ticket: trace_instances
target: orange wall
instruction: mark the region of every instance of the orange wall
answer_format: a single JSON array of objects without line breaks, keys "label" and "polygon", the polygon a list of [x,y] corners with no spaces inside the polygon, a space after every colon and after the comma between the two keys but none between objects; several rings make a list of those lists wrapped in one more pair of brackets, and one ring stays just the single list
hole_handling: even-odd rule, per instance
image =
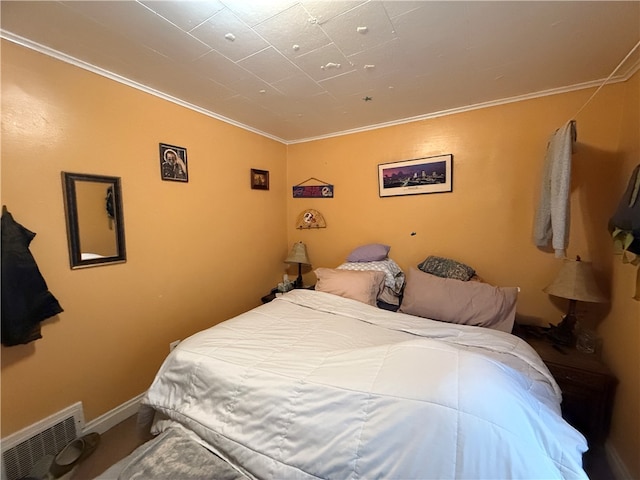
[{"label": "orange wall", "polygon": [[[405,270],[432,254],[450,257],[473,266],[484,279],[497,285],[522,287],[518,302],[518,317],[523,323],[556,324],[566,311],[567,302],[552,298],[542,291],[559,269],[562,261],[536,248],[531,240],[533,218],[539,195],[543,163],[548,137],[560,126],[572,118],[594,91],[582,90],[344,136],[288,146],[288,185],[294,185],[312,177],[335,185],[334,199],[294,199],[288,191],[288,242],[305,241],[313,267],[340,265],[354,247],[374,241],[391,245],[390,256]],[[604,356],[622,383],[616,403],[612,440],[628,466],[640,477],[636,452],[640,449],[637,431],[639,414],[638,305],[617,289],[630,290],[631,269],[621,272],[618,257],[614,257],[606,223],[616,207],[633,163],[638,161],[638,74],[629,82],[605,87],[577,117],[578,145],[573,159],[572,218],[568,255],[592,261],[602,290],[612,295],[612,305],[578,305],[586,324],[599,327],[604,341]],[[453,155],[453,193],[378,198],[377,164],[449,153]],[[327,229],[297,230],[294,226],[298,214],[309,207],[323,213]],[[313,272],[305,273],[305,283],[315,283]]]},{"label": "orange wall", "polygon": [[[286,146],[5,41],[2,45],[2,201],[18,222],[37,233],[30,248],[49,287],[66,311],[43,324],[43,339],[24,346],[2,347],[2,437],[79,401],[83,401],[86,420],[91,420],[145,391],[168,350],[169,343],[259,304],[261,298],[280,278],[287,249],[285,209]],[[125,264],[70,270],[60,171],[118,176],[122,179],[124,220],[128,260]],[[187,147],[189,183],[160,181],[158,144],[162,142]],[[250,190],[250,168],[270,170],[271,190]]]},{"label": "orange wall", "polygon": [[[610,439],[631,473],[631,478],[640,478],[640,392],[640,302],[633,300],[636,276],[640,274],[640,270],[622,262],[620,256],[615,256],[613,261],[611,310],[599,330],[609,348],[605,350],[605,360],[618,376],[620,382],[617,388]],[[619,150],[624,161],[621,170],[623,175],[612,189],[616,203],[626,187],[633,168],[640,163],[640,74],[636,73],[623,92],[623,110],[621,118],[621,133]]]}]

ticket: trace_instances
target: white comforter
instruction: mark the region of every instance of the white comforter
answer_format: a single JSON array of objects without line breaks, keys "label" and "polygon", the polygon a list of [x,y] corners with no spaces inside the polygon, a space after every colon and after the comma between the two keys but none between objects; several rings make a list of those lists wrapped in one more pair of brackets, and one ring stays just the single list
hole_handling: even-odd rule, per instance
[{"label": "white comforter", "polygon": [[182,342],[167,358],[142,402],[192,430],[214,451],[250,475],[262,479],[318,478],[329,479],[428,479],[587,478],[581,467],[581,455],[586,449],[586,440],[560,417],[560,391],[542,362],[532,349],[517,337],[493,330],[446,324],[380,309],[321,292],[297,289],[267,304],[197,334]]}]

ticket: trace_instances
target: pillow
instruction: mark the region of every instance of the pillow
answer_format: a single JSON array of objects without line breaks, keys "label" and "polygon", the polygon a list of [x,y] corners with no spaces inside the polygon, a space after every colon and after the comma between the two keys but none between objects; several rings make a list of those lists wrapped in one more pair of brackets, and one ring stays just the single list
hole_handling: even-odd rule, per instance
[{"label": "pillow", "polygon": [[511,332],[515,318],[518,287],[496,287],[486,283],[476,282],[466,282],[454,279],[442,278],[411,268],[408,274],[402,302],[399,311],[405,313],[422,317],[453,323],[487,327],[507,332]]},{"label": "pillow", "polygon": [[435,256],[429,256],[417,266],[423,272],[445,278],[450,278],[467,281],[475,275],[475,270],[472,268],[464,264],[451,259]]},{"label": "pillow", "polygon": [[367,244],[369,245],[364,245],[357,248],[352,251],[347,258],[347,262],[367,262],[384,260],[387,256],[391,246],[380,244]]},{"label": "pillow", "polygon": [[393,290],[395,294],[400,295],[404,284],[405,278],[404,273],[397,263],[390,258],[383,259],[385,260],[366,262],[346,262],[338,266],[337,269],[364,271],[372,270],[375,271],[381,271],[385,273],[385,285]]},{"label": "pillow", "polygon": [[315,286],[315,290],[336,295],[355,300],[375,306],[377,298],[384,285],[385,273],[380,271],[359,271],[341,270],[326,268],[317,268],[314,272],[317,277],[317,282]]}]

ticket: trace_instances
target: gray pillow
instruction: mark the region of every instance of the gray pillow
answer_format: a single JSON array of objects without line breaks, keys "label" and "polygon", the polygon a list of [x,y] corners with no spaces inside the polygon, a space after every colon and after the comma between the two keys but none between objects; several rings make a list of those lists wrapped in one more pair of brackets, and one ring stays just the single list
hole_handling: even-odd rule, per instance
[{"label": "gray pillow", "polygon": [[518,291],[518,287],[497,287],[481,282],[465,282],[454,279],[440,278],[411,268],[408,273],[404,295],[399,311],[413,315],[446,322],[491,328],[507,332],[511,332],[514,323]]},{"label": "gray pillow", "polygon": [[347,258],[347,262],[367,262],[383,260],[387,258],[390,246],[381,244],[367,244],[369,245],[364,245],[357,248],[352,251]]}]

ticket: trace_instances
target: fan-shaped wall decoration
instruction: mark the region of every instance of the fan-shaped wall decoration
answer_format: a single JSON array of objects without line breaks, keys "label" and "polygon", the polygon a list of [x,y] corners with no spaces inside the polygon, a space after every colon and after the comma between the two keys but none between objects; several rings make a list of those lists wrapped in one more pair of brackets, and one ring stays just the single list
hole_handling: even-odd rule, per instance
[{"label": "fan-shaped wall decoration", "polygon": [[316,210],[312,209],[307,209],[301,213],[298,217],[296,224],[296,228],[301,229],[322,228],[326,228],[326,223],[324,218],[322,214]]}]

